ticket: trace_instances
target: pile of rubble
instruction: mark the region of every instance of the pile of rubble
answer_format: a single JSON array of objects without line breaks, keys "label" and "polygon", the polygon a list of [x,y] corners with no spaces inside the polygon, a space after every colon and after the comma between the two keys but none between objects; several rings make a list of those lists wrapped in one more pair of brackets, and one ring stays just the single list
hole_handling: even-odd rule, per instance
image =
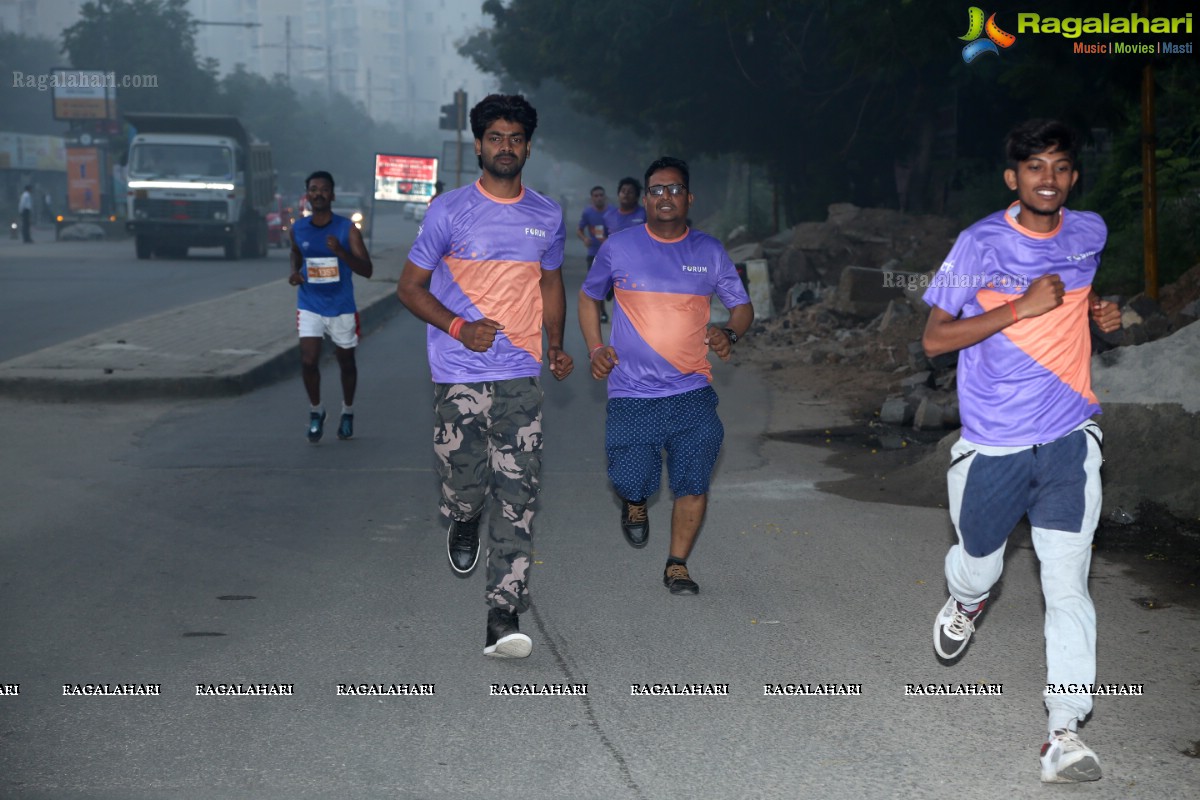
[{"label": "pile of rubble", "polygon": [[[835,364],[859,370],[885,397],[878,411],[879,421],[891,427],[929,431],[956,429],[960,425],[956,387],[956,352],[928,360],[919,341],[929,312],[920,296],[952,244],[956,231],[951,221],[933,217],[914,217],[893,211],[836,204],[825,223],[804,223],[763,243],[746,243],[729,248],[734,262],[766,257],[771,278],[773,306],[784,311],[757,326],[752,358],[772,363]],[[1174,284],[1161,290],[1159,303],[1143,295],[1127,299],[1107,298],[1122,303],[1122,329],[1108,336],[1095,335],[1096,352],[1137,345],[1167,337],[1200,318],[1200,266],[1196,266]]]}]

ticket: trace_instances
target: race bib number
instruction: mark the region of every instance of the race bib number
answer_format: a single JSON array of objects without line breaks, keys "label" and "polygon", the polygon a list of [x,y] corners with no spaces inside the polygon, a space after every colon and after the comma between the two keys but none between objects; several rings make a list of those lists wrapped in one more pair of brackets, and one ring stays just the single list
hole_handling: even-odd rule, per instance
[{"label": "race bib number", "polygon": [[605,226],[601,225],[595,225],[591,227],[592,238],[598,241],[602,241],[606,238],[605,233]]},{"label": "race bib number", "polygon": [[311,257],[306,260],[307,282],[313,284],[334,283],[340,281],[340,271],[337,257]]}]

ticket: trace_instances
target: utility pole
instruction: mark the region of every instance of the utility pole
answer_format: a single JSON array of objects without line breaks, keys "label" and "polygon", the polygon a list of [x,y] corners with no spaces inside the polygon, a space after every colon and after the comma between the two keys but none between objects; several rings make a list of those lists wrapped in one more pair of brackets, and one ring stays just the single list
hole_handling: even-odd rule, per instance
[{"label": "utility pole", "polygon": [[[330,48],[313,45],[307,45],[293,42],[291,27],[292,16],[288,15],[285,19],[285,36],[282,43],[275,43],[255,45],[255,49],[285,49],[285,77],[290,88],[292,74],[291,53],[292,49],[325,50],[327,55],[327,67],[331,62]],[[328,76],[328,88],[329,96],[332,97],[332,71],[327,69]]]}]

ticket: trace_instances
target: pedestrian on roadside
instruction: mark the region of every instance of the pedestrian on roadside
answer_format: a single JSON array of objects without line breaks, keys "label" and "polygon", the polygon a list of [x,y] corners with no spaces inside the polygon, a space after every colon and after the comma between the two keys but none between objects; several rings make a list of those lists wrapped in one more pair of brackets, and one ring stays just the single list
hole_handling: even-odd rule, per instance
[{"label": "pedestrian on roadside", "polygon": [[[584,243],[586,250],[586,264],[589,272],[600,246],[605,240],[609,233],[607,218],[609,212],[605,189],[598,185],[590,190],[590,205],[584,207],[576,232],[579,239]],[[607,310],[602,309],[602,322],[608,322]]]},{"label": "pedestrian on roadside", "polygon": [[523,96],[492,94],[471,109],[470,118],[481,175],[475,183],[444,193],[431,206],[398,281],[398,296],[412,314],[427,323],[427,351],[434,387],[434,450],[441,482],[440,517],[447,530],[447,553],[453,573],[466,578],[478,562],[481,515],[485,504],[490,504],[485,602],[489,606],[484,655],[520,659],[530,654],[533,641],[519,629],[519,616],[530,608],[529,579],[532,562],[532,523],[537,509],[542,451],[542,389],[540,380],[545,330],[550,373],[560,381],[572,372],[573,360],[563,349],[565,296],[560,268],[564,257],[565,231],[560,205],[523,185],[521,175],[537,124],[537,112]]},{"label": "pedestrian on roadside", "polygon": [[1045,602],[1047,738],[1040,748],[1042,782],[1090,782],[1101,777],[1100,759],[1078,738],[1077,727],[1092,711],[1091,689],[1068,695],[1064,687],[1089,687],[1095,680],[1095,612],[1087,587],[1092,540],[1101,506],[1102,433],[1093,418],[1101,409],[1090,384],[1090,318],[1106,333],[1121,326],[1118,306],[1098,298],[1092,286],[1108,231],[1095,213],[1068,210],[1064,205],[1078,177],[1075,136],[1063,123],[1030,119],[1007,136],[1005,182],[1017,200],[962,231],[923,299],[932,307],[922,341],[930,357],[960,350],[957,374],[963,433],[952,449],[948,474],[949,512],[959,541],[949,549],[944,566],[950,597],[934,620],[934,651],[944,660],[957,660],[966,650],[991,590],[1001,575],[1005,543],[1020,518],[1029,516]]},{"label": "pedestrian on roadside", "polygon": [[18,209],[21,220],[21,225],[22,239],[24,243],[33,243],[31,231],[33,209],[32,186],[27,184],[19,199]]},{"label": "pedestrian on roadside", "polygon": [[[733,346],[753,322],[753,309],[734,265],[717,239],[688,227],[686,220],[692,200],[687,163],[663,156],[646,169],[645,224],[612,235],[601,247],[579,294],[579,323],[589,351],[592,377],[607,381],[606,448],[609,478],[622,503],[621,529],[630,546],[645,547],[649,536],[648,501],[658,491],[665,449],[670,489],[674,496],[669,547],[663,581],[672,594],[699,593],[686,565],[705,513],[711,476],[725,433],[716,411],[718,399],[711,385],[712,368],[707,359],[709,349],[727,361]],[[600,309],[608,290],[614,289],[613,320],[609,344],[603,344]],[[710,302],[715,293],[730,312],[724,327],[710,323]]]},{"label": "pedestrian on roadside", "polygon": [[312,444],[321,440],[326,415],[321,399],[319,363],[324,336],[328,335],[333,343],[340,370],[343,402],[337,434],[339,439],[348,440],[354,436],[354,402],[357,384],[356,350],[359,339],[359,322],[352,281],[353,273],[369,279],[373,273],[373,263],[359,231],[350,219],[332,212],[331,206],[335,196],[334,178],[328,171],[316,171],[306,178],[306,200],[312,213],[296,220],[292,228],[290,284],[298,287],[297,327],[299,332],[303,382],[311,405],[307,437]]}]

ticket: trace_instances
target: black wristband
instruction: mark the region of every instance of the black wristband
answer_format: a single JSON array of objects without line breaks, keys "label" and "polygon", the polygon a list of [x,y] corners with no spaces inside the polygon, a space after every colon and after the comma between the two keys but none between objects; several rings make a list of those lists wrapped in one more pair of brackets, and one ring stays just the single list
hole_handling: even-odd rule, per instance
[{"label": "black wristband", "polygon": [[722,328],[723,332],[725,333],[729,340],[731,345],[736,344],[739,339],[739,336],[732,329],[728,328]]}]

